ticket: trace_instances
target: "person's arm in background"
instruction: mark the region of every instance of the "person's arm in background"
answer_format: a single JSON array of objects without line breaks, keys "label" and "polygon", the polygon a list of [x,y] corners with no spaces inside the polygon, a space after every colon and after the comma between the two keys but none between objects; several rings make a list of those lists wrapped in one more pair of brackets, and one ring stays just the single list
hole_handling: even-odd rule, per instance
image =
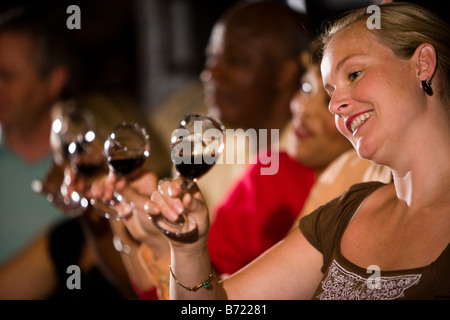
[{"label": "person's arm in background", "polygon": [[146,203],[150,198],[151,193],[157,188],[157,176],[152,172],[143,170],[137,177],[130,181],[121,180],[117,181],[115,176],[110,176],[104,180],[100,179],[92,185],[90,197],[102,197],[106,199],[112,196],[112,189],[118,191],[123,197],[122,205],[117,207],[121,217],[120,221],[110,221],[113,230],[116,243],[121,251],[122,259],[127,269],[131,283],[135,291],[141,299],[168,299],[168,282],[170,258],[168,242],[154,226],[144,208]]},{"label": "person's arm in background", "polygon": [[57,286],[57,274],[52,262],[48,247],[49,235],[47,231],[37,236],[26,248],[6,262],[0,268],[0,300],[27,300],[46,299],[54,290]]}]

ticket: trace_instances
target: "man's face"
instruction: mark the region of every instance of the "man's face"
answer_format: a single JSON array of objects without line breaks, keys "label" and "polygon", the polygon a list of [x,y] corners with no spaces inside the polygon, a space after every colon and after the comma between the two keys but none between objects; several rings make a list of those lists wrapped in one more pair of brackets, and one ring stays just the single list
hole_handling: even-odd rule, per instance
[{"label": "man's face", "polygon": [[49,81],[39,75],[37,68],[34,64],[32,57],[33,44],[27,36],[10,32],[0,34],[0,122],[4,128],[12,127],[21,128],[28,126],[38,119],[40,114],[52,104],[49,90]]},{"label": "man's face", "polygon": [[226,125],[243,128],[258,128],[261,122],[261,117],[266,117],[273,104],[276,94],[273,65],[267,57],[271,55],[268,51],[268,40],[263,38],[252,38],[247,33],[240,30],[227,28],[220,24],[214,28],[207,51],[207,62],[201,77],[205,88],[206,102],[209,107],[218,112],[218,116]]}]

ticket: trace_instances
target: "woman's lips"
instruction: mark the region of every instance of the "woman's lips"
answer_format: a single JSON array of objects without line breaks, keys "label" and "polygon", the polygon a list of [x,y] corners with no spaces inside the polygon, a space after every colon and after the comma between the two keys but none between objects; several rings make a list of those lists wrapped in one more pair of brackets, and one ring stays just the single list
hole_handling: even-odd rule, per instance
[{"label": "woman's lips", "polygon": [[366,111],[350,116],[345,122],[345,124],[348,130],[353,134],[357,131],[360,126],[364,124],[372,115],[374,111]]},{"label": "woman's lips", "polygon": [[303,124],[295,124],[293,128],[294,130],[295,136],[300,140],[310,137],[314,134],[313,133],[308,127]]}]

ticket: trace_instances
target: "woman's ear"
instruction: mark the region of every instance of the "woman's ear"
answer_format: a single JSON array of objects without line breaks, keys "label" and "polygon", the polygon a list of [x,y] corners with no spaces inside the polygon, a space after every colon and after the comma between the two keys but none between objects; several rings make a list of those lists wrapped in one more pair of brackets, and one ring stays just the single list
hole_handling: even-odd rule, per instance
[{"label": "woman's ear", "polygon": [[427,43],[423,43],[417,47],[415,51],[414,56],[417,62],[418,72],[417,70],[417,75],[420,81],[430,81],[435,73],[437,65],[437,59],[436,52],[433,46]]}]

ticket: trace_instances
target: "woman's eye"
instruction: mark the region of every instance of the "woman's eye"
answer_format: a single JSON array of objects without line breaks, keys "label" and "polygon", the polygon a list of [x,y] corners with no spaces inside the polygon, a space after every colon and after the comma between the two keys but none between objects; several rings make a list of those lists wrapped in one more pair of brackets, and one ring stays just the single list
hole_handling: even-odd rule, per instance
[{"label": "woman's eye", "polygon": [[352,72],[348,74],[348,78],[350,81],[354,81],[361,73],[361,71],[356,71]]},{"label": "woman's eye", "polygon": [[312,90],[312,85],[308,82],[302,82],[301,84],[301,88],[303,92],[308,93],[310,93]]}]

